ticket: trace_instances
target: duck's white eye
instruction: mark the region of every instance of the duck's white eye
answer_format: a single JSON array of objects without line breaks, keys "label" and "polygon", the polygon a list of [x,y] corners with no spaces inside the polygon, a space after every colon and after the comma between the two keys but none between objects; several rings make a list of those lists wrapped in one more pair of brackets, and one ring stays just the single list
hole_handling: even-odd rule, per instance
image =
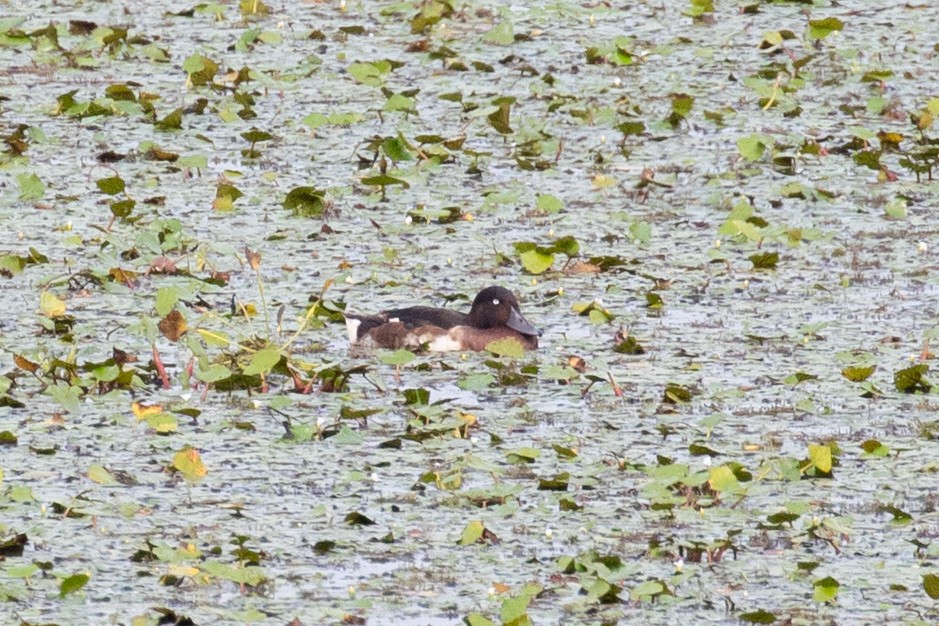
[{"label": "duck's white eye", "polygon": [[493,304],[498,306],[500,304],[500,300],[498,299],[494,299],[493,302]]}]

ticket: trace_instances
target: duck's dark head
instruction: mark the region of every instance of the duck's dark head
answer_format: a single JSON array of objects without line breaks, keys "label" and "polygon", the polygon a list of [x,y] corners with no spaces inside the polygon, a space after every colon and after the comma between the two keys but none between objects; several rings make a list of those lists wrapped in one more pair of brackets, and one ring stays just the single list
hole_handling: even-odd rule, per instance
[{"label": "duck's dark head", "polygon": [[511,291],[502,287],[492,286],[479,292],[472,305],[469,315],[470,326],[483,329],[501,327],[508,327],[524,335],[535,336],[542,336],[542,331],[534,327],[521,313],[517,299]]}]

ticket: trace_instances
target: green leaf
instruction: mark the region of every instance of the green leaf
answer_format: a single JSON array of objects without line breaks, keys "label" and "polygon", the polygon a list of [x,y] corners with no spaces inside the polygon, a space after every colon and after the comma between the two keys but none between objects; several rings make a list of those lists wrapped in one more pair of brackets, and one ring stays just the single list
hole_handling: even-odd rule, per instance
[{"label": "green leaf", "polygon": [[568,235],[557,239],[552,243],[549,249],[553,252],[559,252],[570,258],[576,256],[579,252],[579,242],[572,236]]},{"label": "green leaf", "polygon": [[754,242],[759,242],[763,237],[762,229],[748,221],[738,220],[731,220],[724,226],[728,226],[728,234],[739,234]]},{"label": "green leaf", "polygon": [[786,377],[783,382],[786,384],[795,386],[803,382],[818,380],[818,376],[799,371],[792,374]]},{"label": "green leaf", "polygon": [[868,439],[860,444],[861,449],[868,455],[881,458],[886,457],[889,453],[889,448],[878,441],[873,439]]},{"label": "green leaf", "polygon": [[633,56],[627,49],[621,46],[616,46],[614,53],[611,57],[611,61],[615,64],[621,66],[633,65]]},{"label": "green leaf", "polygon": [[482,521],[478,520],[469,521],[462,534],[458,545],[470,545],[477,542],[482,536],[485,529]]},{"label": "green leaf", "polygon": [[81,573],[69,576],[61,581],[60,586],[59,594],[61,598],[81,590],[90,580],[90,574]]},{"label": "green leaf", "polygon": [[713,0],[690,0],[690,7],[683,13],[689,17],[698,18],[705,14],[712,13],[715,11]]},{"label": "green leaf", "polygon": [[282,356],[279,350],[270,348],[258,351],[254,354],[249,365],[242,370],[242,373],[246,375],[267,374],[280,362]]},{"label": "green leaf", "polygon": [[483,615],[478,613],[471,613],[465,617],[465,621],[468,626],[496,626],[495,622],[494,622]]},{"label": "green leaf", "polygon": [[661,308],[665,306],[665,302],[661,295],[656,292],[650,291],[645,293],[646,305],[649,308],[656,309]]},{"label": "green leaf", "polygon": [[923,583],[923,587],[929,597],[935,600],[939,600],[939,575],[929,573],[922,575]]},{"label": "green leaf", "polygon": [[482,373],[469,375],[458,382],[458,387],[468,391],[477,391],[485,389],[491,386],[496,380],[495,376],[489,373]]},{"label": "green leaf", "polygon": [[780,256],[778,252],[763,252],[763,253],[751,255],[749,259],[753,265],[753,269],[762,269],[775,270],[777,266]]},{"label": "green leaf", "polygon": [[384,174],[363,178],[361,182],[366,185],[383,187],[391,185],[401,185],[406,189],[410,187],[409,183],[407,181]]},{"label": "green leaf", "polygon": [[116,217],[121,219],[125,219],[131,215],[133,209],[136,205],[136,201],[132,199],[121,200],[112,202],[109,206],[112,214]]},{"label": "green leaf", "polygon": [[173,308],[180,299],[179,291],[174,287],[161,287],[157,292],[155,310],[160,317],[165,317]]},{"label": "green leaf", "polygon": [[45,186],[39,177],[33,173],[21,173],[16,176],[20,191],[19,199],[24,201],[37,200],[43,197],[45,192]]},{"label": "green leaf", "polygon": [[65,409],[70,413],[76,415],[80,413],[80,399],[82,392],[80,388],[63,383],[58,383],[49,387],[47,391],[49,395]]},{"label": "green leaf", "polygon": [[639,135],[645,132],[646,128],[645,123],[640,121],[629,121],[618,124],[616,127],[624,136]]},{"label": "green leaf", "polygon": [[506,457],[510,463],[532,463],[540,457],[540,450],[530,447],[522,447],[507,452]]},{"label": "green leaf", "polygon": [[612,313],[601,305],[597,300],[584,302],[576,302],[572,304],[572,311],[582,316],[587,316],[594,325],[601,325],[611,322],[615,317]]},{"label": "green leaf", "polygon": [[674,94],[672,97],[672,110],[674,114],[682,118],[686,117],[692,110],[694,102],[694,98],[687,94]]},{"label": "green leaf", "polygon": [[213,364],[207,367],[197,367],[195,373],[198,380],[209,383],[216,382],[229,378],[232,374],[230,370],[225,366],[221,364]]},{"label": "green leaf", "polygon": [[163,118],[155,122],[155,127],[160,130],[178,130],[182,128],[182,123],[184,111],[182,108],[177,108],[168,114]]},{"label": "green leaf", "polygon": [[605,309],[594,307],[588,313],[588,319],[590,319],[591,323],[595,325],[603,325],[611,322],[614,317],[610,312]]},{"label": "green leaf", "polygon": [[158,433],[165,434],[174,432],[178,429],[178,425],[177,421],[173,415],[164,411],[154,413],[149,413],[144,415],[139,418],[143,421],[152,429]]},{"label": "green leaf", "polygon": [[384,351],[379,354],[379,360],[387,365],[402,366],[412,362],[417,356],[413,353],[405,349],[401,349],[394,351]]},{"label": "green leaf", "polygon": [[873,374],[877,367],[875,364],[867,367],[857,366],[850,366],[843,369],[841,373],[847,379],[852,382],[862,382],[868,379]]},{"label": "green leaf", "polygon": [[756,611],[740,614],[739,619],[745,623],[756,624],[773,624],[777,619],[775,615],[762,609]]},{"label": "green leaf", "polygon": [[396,163],[413,160],[414,158],[409,143],[400,135],[393,137],[389,137],[383,140],[381,146],[382,150],[387,157]]},{"label": "green leaf", "polygon": [[641,245],[647,244],[650,242],[652,233],[652,227],[649,222],[641,221],[635,221],[630,224],[629,231],[633,238]]},{"label": "green leaf", "polygon": [[302,119],[303,124],[314,130],[329,123],[329,120],[325,114],[313,112]]},{"label": "green leaf", "polygon": [[512,24],[508,19],[504,19],[483,35],[483,41],[499,45],[511,45],[514,41],[514,33]]},{"label": "green leaf", "polygon": [[554,261],[554,255],[550,253],[543,253],[537,248],[533,248],[520,254],[520,259],[525,270],[532,274],[541,274],[550,269]]},{"label": "green leaf", "polygon": [[731,468],[724,465],[710,469],[709,474],[709,483],[712,489],[719,492],[737,492],[741,489],[739,481]]},{"label": "green leaf", "polygon": [[520,595],[522,596],[511,597],[504,600],[501,609],[500,614],[503,624],[514,624],[519,623],[518,620],[526,615],[527,609],[531,601],[531,597],[527,595]]},{"label": "green leaf", "polygon": [[39,566],[34,563],[29,563],[29,564],[9,566],[5,569],[5,573],[8,577],[16,579],[17,578],[28,578],[40,571]]},{"label": "green leaf", "polygon": [[247,141],[252,144],[271,140],[275,137],[271,133],[255,128],[253,128],[240,134]]},{"label": "green leaf", "polygon": [[322,215],[325,209],[326,204],[325,199],[325,192],[314,187],[306,186],[300,186],[292,189],[286,196],[283,202],[284,208],[293,212],[296,217],[316,217]]},{"label": "green leaf", "polygon": [[498,132],[505,135],[511,134],[513,131],[510,125],[510,117],[511,105],[507,102],[501,102],[497,110],[487,116],[492,127]]},{"label": "green leaf", "polygon": [[930,393],[932,386],[925,376],[929,371],[929,366],[924,363],[919,363],[894,373],[894,382],[896,389],[902,393]]},{"label": "green leaf", "polygon": [[375,63],[353,63],[347,69],[348,73],[357,81],[368,86],[380,86],[384,80],[382,71]]},{"label": "green leaf", "polygon": [[823,39],[833,32],[843,30],[844,26],[843,22],[837,18],[833,17],[829,17],[819,20],[810,20],[808,38],[811,40],[818,40]]},{"label": "green leaf", "polygon": [[96,483],[110,486],[120,484],[111,474],[107,469],[99,465],[92,465],[88,471],[88,478]]},{"label": "green leaf", "polygon": [[659,581],[651,580],[638,584],[630,590],[630,598],[634,600],[638,600],[644,597],[661,595],[666,590],[665,586]]},{"label": "green leaf", "polygon": [[753,134],[737,139],[738,150],[743,158],[750,162],[754,162],[762,158],[768,146],[765,141],[763,136],[758,134]]},{"label": "green leaf", "polygon": [[232,343],[228,334],[221,331],[211,330],[199,328],[195,330],[203,340],[211,346],[222,347],[226,347]]},{"label": "green leaf", "polygon": [[209,574],[218,578],[241,584],[252,586],[256,586],[267,579],[262,568],[255,566],[239,567],[228,564],[210,560],[200,564],[200,569]]},{"label": "green leaf", "polygon": [[814,581],[814,588],[813,599],[817,602],[830,602],[837,596],[840,588],[840,583],[835,579],[829,576],[825,578]]},{"label": "green leaf", "polygon": [[99,189],[104,193],[110,195],[116,195],[123,192],[126,186],[124,180],[119,176],[115,175],[110,177],[99,179],[96,182]]},{"label": "green leaf", "polygon": [[908,215],[906,199],[901,198],[895,198],[887,203],[884,208],[886,216],[891,219],[905,219]]},{"label": "green leaf", "polygon": [[506,337],[487,344],[485,348],[488,351],[499,356],[505,356],[513,358],[523,358],[525,355],[525,350],[519,340],[514,337]]},{"label": "green leaf", "polygon": [[536,207],[539,211],[550,214],[557,214],[564,208],[564,204],[562,200],[550,194],[538,194],[536,202]]},{"label": "green leaf", "polygon": [[396,111],[413,111],[415,104],[415,99],[401,94],[392,94],[387,100],[382,109],[389,112]]},{"label": "green leaf", "polygon": [[182,65],[183,71],[187,73],[190,81],[193,86],[203,86],[209,84],[213,79],[219,68],[218,64],[212,60],[199,54],[193,54],[184,61]]}]

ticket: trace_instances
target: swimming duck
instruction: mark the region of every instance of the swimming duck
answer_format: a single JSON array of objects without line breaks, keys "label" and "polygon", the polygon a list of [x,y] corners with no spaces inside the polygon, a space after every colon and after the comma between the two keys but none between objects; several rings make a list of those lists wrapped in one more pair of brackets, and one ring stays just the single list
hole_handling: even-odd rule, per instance
[{"label": "swimming duck", "polygon": [[494,341],[510,337],[517,339],[525,349],[536,349],[542,332],[536,328],[522,315],[515,295],[507,289],[495,285],[484,289],[477,295],[468,314],[447,309],[419,306],[384,311],[374,315],[344,313],[351,344],[371,348],[397,349],[401,348],[418,349],[425,347],[429,351],[481,351]]}]

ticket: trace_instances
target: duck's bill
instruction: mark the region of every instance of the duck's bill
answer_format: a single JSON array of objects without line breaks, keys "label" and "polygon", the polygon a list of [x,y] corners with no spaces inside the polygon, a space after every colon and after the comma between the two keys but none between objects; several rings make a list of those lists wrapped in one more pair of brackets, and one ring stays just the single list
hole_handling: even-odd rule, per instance
[{"label": "duck's bill", "polygon": [[542,336],[542,331],[536,328],[517,311],[513,308],[510,312],[507,324],[508,327],[514,330],[525,335],[536,336]]}]

